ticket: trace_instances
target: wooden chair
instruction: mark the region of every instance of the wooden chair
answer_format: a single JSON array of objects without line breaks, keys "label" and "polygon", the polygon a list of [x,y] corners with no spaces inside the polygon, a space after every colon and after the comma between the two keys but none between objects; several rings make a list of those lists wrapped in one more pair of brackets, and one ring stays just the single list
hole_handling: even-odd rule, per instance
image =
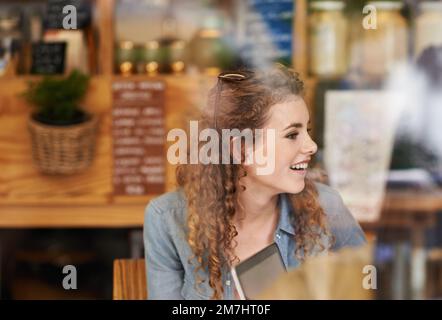
[{"label": "wooden chair", "polygon": [[113,300],[147,300],[147,289],[145,263],[145,259],[115,259],[113,266]]}]

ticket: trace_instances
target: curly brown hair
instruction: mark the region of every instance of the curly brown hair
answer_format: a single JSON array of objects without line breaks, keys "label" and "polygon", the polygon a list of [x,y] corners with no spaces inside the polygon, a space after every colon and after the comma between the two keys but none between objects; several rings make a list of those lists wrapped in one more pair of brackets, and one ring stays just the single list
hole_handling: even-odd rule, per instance
[{"label": "curly brown hair", "polygon": [[[222,272],[224,267],[228,267],[238,259],[233,252],[236,244],[234,239],[238,234],[233,222],[234,216],[238,208],[238,193],[246,188],[239,185],[239,180],[247,174],[242,164],[223,164],[219,160],[220,164],[190,164],[182,165],[177,168],[177,182],[186,195],[188,208],[187,223],[188,230],[187,239],[194,256],[188,261],[196,264],[196,275],[202,270],[208,270],[209,284],[213,291],[212,299],[221,299],[223,295]],[[297,73],[279,64],[278,66],[252,73],[246,70],[239,70],[253,75],[249,79],[237,82],[230,82],[219,79],[217,84],[209,91],[208,103],[199,123],[199,129],[214,128],[214,112],[217,93],[219,94],[216,118],[216,130],[235,128],[241,130],[248,128],[254,130],[262,127],[267,118],[269,108],[273,105],[282,102],[291,95],[303,95],[304,86]],[[312,253],[315,248],[328,249],[331,241],[324,241],[324,235],[332,238],[326,224],[325,214],[319,203],[317,191],[313,182],[306,178],[304,190],[298,194],[290,194],[289,199],[294,210],[292,219],[295,230],[295,255],[301,261]],[[196,276],[198,283],[202,282],[201,277]]]}]

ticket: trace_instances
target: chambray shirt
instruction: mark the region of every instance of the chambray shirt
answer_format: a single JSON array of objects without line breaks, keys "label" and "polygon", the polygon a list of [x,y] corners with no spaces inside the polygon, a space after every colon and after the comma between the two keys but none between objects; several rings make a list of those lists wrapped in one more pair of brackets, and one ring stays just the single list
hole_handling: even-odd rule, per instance
[{"label": "chambray shirt", "polygon": [[[192,255],[192,251],[186,240],[187,227],[186,223],[187,201],[182,191],[178,191],[167,193],[150,201],[145,210],[144,237],[148,294],[148,299],[210,299],[213,292],[208,283],[208,275],[207,270],[201,270],[200,274],[205,281],[197,286],[194,270],[194,264],[187,262]],[[364,234],[359,225],[345,206],[339,194],[331,188],[325,185],[316,183],[319,195],[319,200],[325,212],[330,229],[335,238],[334,246],[330,249],[334,251],[346,246],[357,246],[366,243]],[[286,194],[280,194],[279,198],[280,218],[274,234],[274,240],[278,247],[287,270],[297,267],[300,263],[294,255],[295,245],[294,235],[295,231],[290,218],[293,214],[293,209]],[[235,299],[234,294],[234,283],[231,276],[230,270],[226,269],[221,272],[224,290],[224,299],[229,300]]]}]

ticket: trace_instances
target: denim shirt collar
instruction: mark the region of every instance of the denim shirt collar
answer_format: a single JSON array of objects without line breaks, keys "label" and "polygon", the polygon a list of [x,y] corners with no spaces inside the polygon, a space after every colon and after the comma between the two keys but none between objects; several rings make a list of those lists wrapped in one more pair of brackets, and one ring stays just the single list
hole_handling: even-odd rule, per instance
[{"label": "denim shirt collar", "polygon": [[278,223],[277,230],[282,230],[292,235],[295,235],[295,230],[292,222],[293,210],[288,194],[284,193],[283,193],[279,195],[279,196],[280,218]]}]

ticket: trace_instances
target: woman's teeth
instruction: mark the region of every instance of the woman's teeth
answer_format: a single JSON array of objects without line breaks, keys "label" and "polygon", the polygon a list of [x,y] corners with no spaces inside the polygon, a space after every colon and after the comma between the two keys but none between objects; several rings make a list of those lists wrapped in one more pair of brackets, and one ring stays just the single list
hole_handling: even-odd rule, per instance
[{"label": "woman's teeth", "polygon": [[306,170],[308,167],[308,163],[302,163],[298,164],[290,166],[290,169],[295,170]]}]

